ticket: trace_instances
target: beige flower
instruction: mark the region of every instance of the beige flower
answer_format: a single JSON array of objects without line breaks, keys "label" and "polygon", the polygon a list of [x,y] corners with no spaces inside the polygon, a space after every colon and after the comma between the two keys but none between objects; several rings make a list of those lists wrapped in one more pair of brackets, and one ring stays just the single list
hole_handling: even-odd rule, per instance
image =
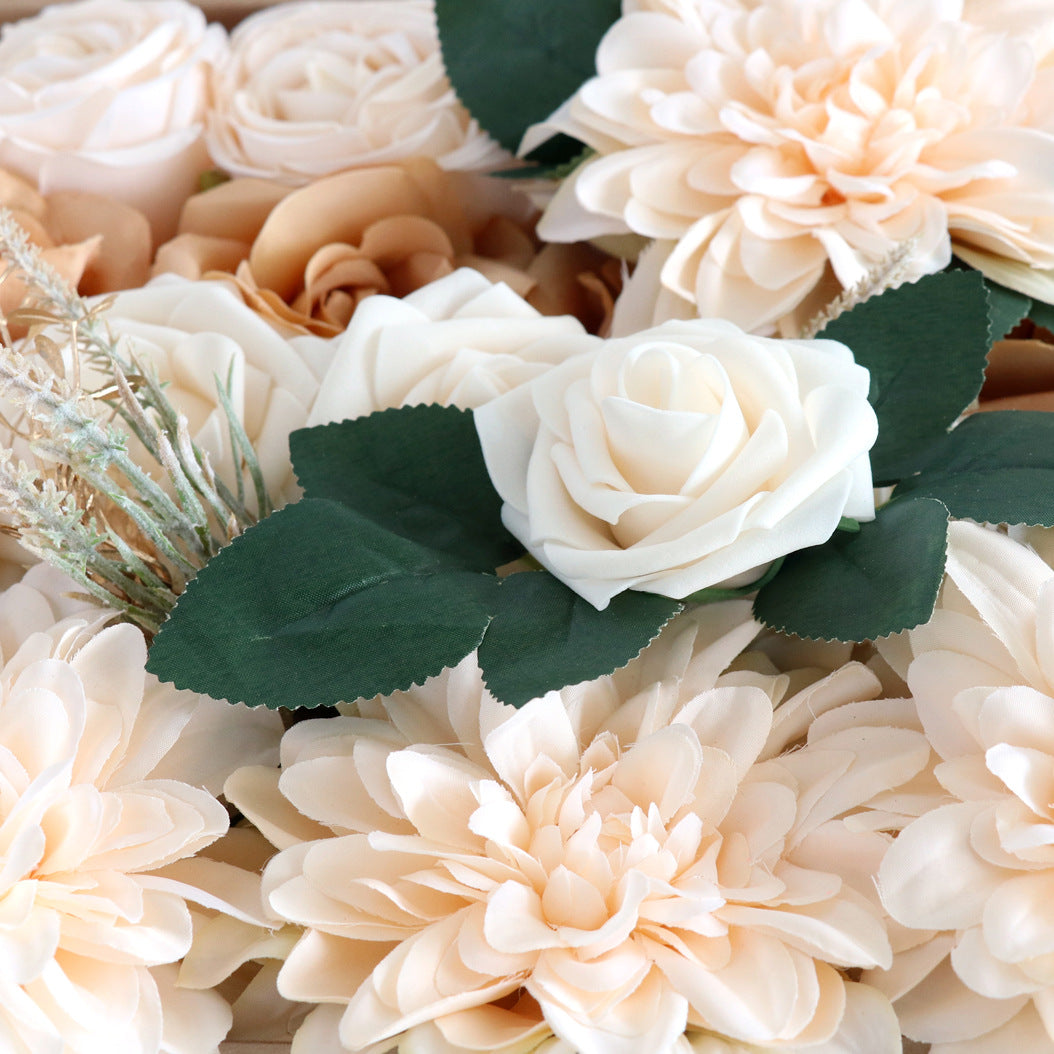
[{"label": "beige flower", "polygon": [[490,477],[504,501],[502,516],[507,527],[547,569],[600,609],[626,588],[682,598],[710,586],[748,584],[779,556],[828,540],[843,516],[869,520],[875,515],[868,453],[878,428],[868,400],[868,372],[854,363],[849,348],[832,341],[781,341],[746,335],[732,324],[715,319],[668,323],[631,336],[603,341],[477,411],[475,419]]},{"label": "beige flower", "polygon": [[171,236],[182,202],[192,193],[200,173],[209,166],[202,138],[210,68],[226,53],[226,35],[220,26],[207,27],[201,9],[182,0],[83,0],[47,8],[37,16],[6,25],[0,43],[0,165],[33,180],[46,195],[57,190],[89,191],[128,203],[146,214],[159,241]]},{"label": "beige flower", "polygon": [[872,979],[895,999],[905,1034],[932,1044],[933,1054],[994,1054],[1008,1050],[1041,1051],[1054,1045],[1051,1009],[1054,1005],[1054,928],[1050,914],[1054,879],[1054,571],[1029,549],[994,531],[965,523],[952,523],[945,594],[929,624],[910,633],[911,661],[906,675],[928,738],[941,759],[934,772],[943,794],[896,838],[878,873],[883,902],[896,920],[918,931],[887,974],[876,972]]},{"label": "beige flower", "polygon": [[[163,685],[145,673],[146,648],[141,632],[128,624],[101,629],[97,608],[61,618],[71,601],[53,600],[29,583],[49,577],[41,568],[0,595],[0,971],[0,1047],[12,1054],[92,1054],[101,1048],[125,1054],[210,1054],[228,1029],[231,1012],[219,995],[176,990],[174,964],[191,946],[191,920],[185,899],[216,900],[177,870],[228,828],[227,812],[209,791],[181,779],[179,737],[198,717],[204,698]],[[229,713],[215,755],[198,763],[190,779],[204,775],[213,785],[247,757],[231,733],[249,715]],[[269,752],[250,749],[247,754],[265,758]]]},{"label": "beige flower", "polygon": [[231,35],[231,56],[218,75],[216,105],[209,118],[208,146],[215,162],[234,175],[272,177],[297,185],[344,169],[420,156],[430,157],[447,169],[483,170],[501,167],[511,159],[478,127],[458,101],[443,69],[431,0],[331,0],[323,3],[285,3],[260,12],[244,20]]},{"label": "beige flower", "polygon": [[503,281],[545,314],[575,314],[594,332],[608,323],[619,278],[619,262],[587,244],[539,246],[533,234],[534,207],[510,182],[474,173],[446,172],[429,159],[420,158],[394,164],[371,166],[321,178],[295,190],[271,180],[237,178],[190,199],[183,209],[178,236],[158,251],[154,273],[173,272],[192,279],[229,272],[246,302],[265,318],[282,326],[327,337],[342,333],[361,300],[377,293],[402,297],[462,266],[471,266],[493,281]]},{"label": "beige flower", "polygon": [[[1006,259],[1022,270],[1054,268],[1054,224],[1051,215],[1054,132],[1049,66],[1037,70],[1035,19],[1041,17],[1047,38],[1054,22],[1049,5],[1031,19],[1015,4],[1016,36],[1006,34],[1000,3],[973,4],[964,17],[962,0],[625,0],[624,14],[599,45],[596,75],[523,144],[527,148],[556,129],[576,136],[598,152],[563,184],[538,229],[545,239],[564,240],[631,231],[657,240],[634,282],[657,282],[699,315],[725,317],[752,331],[780,325],[789,335],[841,287],[851,287],[907,242],[911,247],[909,277],[940,270],[955,250],[981,267]],[[1046,299],[1054,299],[1054,282],[1045,277]],[[970,10],[985,16],[980,24],[970,21]]]},{"label": "beige flower", "polygon": [[595,347],[599,339],[588,335],[574,317],[544,317],[503,283],[492,283],[476,271],[463,268],[404,297],[374,296],[360,304],[346,332],[334,342],[333,358],[308,421],[311,425],[357,417],[388,408],[428,402],[473,409],[549,370],[554,364]]},{"label": "beige flower", "polygon": [[306,929],[279,973],[283,995],[320,1004],[295,1037],[293,1052],[402,1050],[522,1052],[555,1033],[553,1051],[622,1054],[754,1049],[899,1052],[899,1031],[889,1005],[871,989],[847,983],[840,968],[889,963],[889,945],[870,876],[888,843],[890,792],[923,768],[930,752],[905,701],[878,701],[879,683],[864,667],[851,663],[772,709],[787,689],[787,678],[723,671],[757,632],[745,602],[704,608],[681,620],[623,672],[511,709],[486,693],[473,657],[420,688],[359,704],[345,717],[299,723],[283,737],[281,771],[247,767],[227,781],[226,793],[281,850],[263,876],[272,909]]},{"label": "beige flower", "polygon": [[[174,408],[188,418],[190,434],[208,456],[215,472],[231,488],[235,483],[229,428],[217,391],[217,384],[228,386],[231,403],[258,455],[264,480],[273,499],[288,500],[296,493],[287,447],[289,432],[303,426],[318,390],[318,380],[329,363],[329,343],[312,335],[285,339],[220,282],[190,282],[170,275],[141,289],[119,294],[106,318],[111,330],[140,363],[156,371]],[[252,483],[246,473],[245,482],[249,504],[255,508]],[[130,451],[139,449],[137,442],[130,438]]]},{"label": "beige flower", "polygon": [[[42,258],[65,281],[85,296],[138,287],[147,280],[151,254],[151,231],[145,218],[138,210],[113,199],[80,191],[59,191],[45,197],[24,180],[7,171],[0,170],[0,205],[8,210],[42,253]],[[25,294],[25,285],[13,275],[0,286],[0,311],[7,317],[21,305]],[[12,327],[13,336],[24,336],[25,327]]]}]

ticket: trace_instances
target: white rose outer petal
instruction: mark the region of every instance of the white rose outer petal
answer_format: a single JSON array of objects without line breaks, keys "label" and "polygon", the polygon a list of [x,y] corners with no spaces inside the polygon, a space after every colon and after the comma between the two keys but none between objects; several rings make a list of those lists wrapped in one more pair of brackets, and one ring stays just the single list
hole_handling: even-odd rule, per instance
[{"label": "white rose outer petal", "polygon": [[670,323],[586,351],[475,411],[475,419],[491,479],[504,500],[503,519],[509,530],[555,575],[601,610],[623,589],[641,589],[679,599],[710,586],[748,584],[779,556],[827,541],[843,515],[864,521],[875,516],[868,453],[877,436],[877,420],[867,400],[869,373],[853,362],[850,350],[834,341],[778,341],[745,335],[730,322],[697,320]]},{"label": "white rose outer petal", "polygon": [[216,105],[209,118],[208,145],[214,161],[234,175],[278,178],[298,185],[344,169],[414,157],[430,157],[449,170],[486,170],[508,164],[512,159],[478,127],[458,100],[447,79],[440,53],[431,0],[333,0],[325,3],[287,3],[260,12],[243,21],[231,36],[231,57],[218,76]]},{"label": "white rose outer petal", "polygon": [[202,135],[209,98],[209,71],[226,53],[226,36],[221,26],[208,26],[200,9],[182,0],[91,0],[48,8],[36,17],[5,25],[0,38],[0,165],[38,183],[42,193],[74,189],[112,196],[145,212],[158,242],[173,236],[180,208],[196,187],[199,174],[210,166]]}]

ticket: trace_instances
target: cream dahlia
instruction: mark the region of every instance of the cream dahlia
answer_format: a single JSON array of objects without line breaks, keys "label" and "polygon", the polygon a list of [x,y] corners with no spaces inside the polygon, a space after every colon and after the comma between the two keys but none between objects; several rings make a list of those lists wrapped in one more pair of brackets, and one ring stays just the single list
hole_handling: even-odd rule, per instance
[{"label": "cream dahlia", "polygon": [[873,989],[846,981],[843,969],[890,962],[888,935],[870,877],[887,844],[896,802],[890,792],[924,768],[930,751],[904,701],[878,701],[879,683],[863,665],[849,664],[772,709],[787,688],[787,678],[725,669],[757,632],[743,603],[710,608],[678,622],[631,666],[614,675],[532,701],[518,711],[498,703],[484,689],[474,656],[420,688],[357,704],[347,716],[298,724],[282,740],[282,769],[246,768],[230,778],[225,792],[281,850],[263,875],[272,911],[305,929],[278,975],[283,996],[318,1004],[294,1038],[293,1052],[415,1050],[522,1052],[554,1036],[551,1050],[597,1054],[754,1049],[899,1052],[899,1030],[888,1002]]},{"label": "cream dahlia", "polygon": [[876,972],[872,979],[894,998],[905,1034],[932,1044],[933,1054],[995,1054],[1006,1050],[1041,1051],[1054,1046],[1054,922],[1050,909],[1054,881],[1054,572],[1034,552],[998,533],[965,523],[951,524],[946,590],[930,624],[909,634],[912,657],[906,675],[928,738],[940,759],[934,771],[943,793],[934,806],[905,828],[892,845],[878,873],[882,899],[894,919],[918,931],[887,974]]},{"label": "cream dahlia", "polygon": [[1015,5],[1009,34],[994,3],[927,0],[624,0],[624,15],[605,36],[597,53],[597,73],[540,128],[526,136],[525,149],[556,130],[574,135],[597,153],[564,183],[539,227],[542,237],[556,241],[630,232],[657,240],[631,283],[660,284],[681,303],[660,306],[666,314],[692,310],[758,330],[778,324],[789,334],[842,287],[851,287],[907,243],[906,277],[933,272],[948,264],[953,248],[985,267],[991,259],[1045,269],[1054,268],[1054,115],[1049,104],[1051,11]]},{"label": "cream dahlia", "polygon": [[[62,617],[72,602],[51,599],[56,580],[41,568],[0,596],[0,1048],[12,1054],[92,1054],[104,1048],[117,1054],[210,1054],[230,1025],[230,1009],[216,993],[177,990],[175,964],[191,945],[191,920],[186,898],[218,903],[214,891],[198,887],[187,859],[227,830],[227,810],[197,780],[215,782],[247,756],[233,740],[231,718],[222,730],[228,742],[187,780],[181,771],[161,771],[179,756],[181,732],[198,717],[203,698],[162,685],[145,673],[146,648],[141,632],[128,624],[102,628],[96,608]],[[250,749],[248,756],[266,757],[268,752]]]}]

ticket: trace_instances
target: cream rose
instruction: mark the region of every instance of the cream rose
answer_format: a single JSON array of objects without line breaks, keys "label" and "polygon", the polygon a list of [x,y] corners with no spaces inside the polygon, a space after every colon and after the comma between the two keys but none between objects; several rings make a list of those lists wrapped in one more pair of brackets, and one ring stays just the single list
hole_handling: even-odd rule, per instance
[{"label": "cream rose", "polygon": [[272,177],[298,184],[344,169],[417,156],[431,157],[447,169],[488,169],[511,160],[478,126],[460,104],[444,73],[431,0],[335,0],[324,3],[287,3],[258,13],[240,24],[231,37],[231,55],[217,79],[216,107],[209,120],[208,148],[217,163],[235,175]]},{"label": "cream rose", "polygon": [[505,526],[555,575],[601,610],[618,593],[631,588],[682,598],[709,586],[747,584],[777,557],[829,539],[842,516],[868,520],[875,515],[868,452],[877,437],[877,422],[867,399],[869,376],[844,345],[830,341],[781,341],[749,336],[724,320],[671,322],[633,336],[609,340],[479,409],[474,416],[491,478],[504,501]]},{"label": "cream rose", "polygon": [[209,164],[202,137],[204,116],[209,100],[209,68],[226,53],[226,36],[222,27],[208,26],[199,8],[182,0],[88,0],[46,8],[39,16],[5,26],[0,41],[0,165],[37,182],[43,193],[73,189],[108,195],[141,209],[149,218],[158,241],[172,236],[181,206]]},{"label": "cream rose", "polygon": [[333,357],[308,423],[313,425],[362,416],[387,408],[426,403],[475,408],[542,373],[571,355],[595,348],[601,341],[588,335],[577,320],[569,316],[544,317],[503,283],[493,283],[477,272],[465,267],[401,299],[376,294],[359,305],[345,334],[335,341]]},{"label": "cream rose", "polygon": [[[155,371],[175,409],[187,417],[191,437],[210,458],[214,471],[230,488],[236,484],[228,423],[217,392],[217,382],[228,385],[230,401],[256,451],[264,480],[273,501],[289,500],[296,492],[287,448],[289,432],[304,425],[330,354],[329,342],[311,335],[285,339],[220,282],[190,282],[170,275],[118,296],[107,316],[109,327],[138,361]],[[253,484],[247,473],[244,482],[252,505]],[[133,457],[140,447],[132,440]]]}]

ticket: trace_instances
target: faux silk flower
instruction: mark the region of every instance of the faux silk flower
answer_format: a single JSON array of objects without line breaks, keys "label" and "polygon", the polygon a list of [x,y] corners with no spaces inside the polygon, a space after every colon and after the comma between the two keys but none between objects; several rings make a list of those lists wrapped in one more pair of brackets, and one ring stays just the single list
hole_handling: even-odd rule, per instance
[{"label": "faux silk flower", "polygon": [[[27,233],[32,243],[42,251],[42,258],[65,282],[86,296],[141,286],[148,278],[151,253],[151,232],[145,217],[136,209],[110,198],[81,191],[59,191],[47,196],[41,195],[29,183],[9,172],[0,170],[0,205],[10,211],[14,219]],[[0,288],[0,311],[8,317],[21,305],[27,289],[17,276],[10,276]]]},{"label": "faux silk flower", "polygon": [[[216,386],[225,386],[232,406],[257,453],[263,478],[271,497],[277,501],[288,500],[296,493],[287,445],[290,432],[304,425],[318,391],[319,379],[329,364],[329,343],[312,335],[285,339],[222,284],[213,282],[192,282],[171,276],[118,295],[106,318],[111,329],[144,367],[152,369],[166,386],[166,394],[177,411],[187,417],[191,436],[209,457],[214,471],[230,488],[235,486],[230,432]],[[247,501],[253,506],[253,485],[246,472]],[[130,439],[130,450],[136,450],[136,440]]]},{"label": "faux silk flower", "polygon": [[831,298],[907,247],[907,278],[942,269],[954,251],[1004,282],[1016,283],[996,270],[1004,262],[1041,285],[1040,298],[1054,299],[1050,276],[1037,277],[1035,269],[1054,269],[1054,225],[1052,221],[1054,142],[1047,41],[1054,23],[1049,7],[1014,4],[1009,34],[999,4],[932,0],[625,0],[622,16],[598,46],[597,74],[523,144],[526,150],[556,130],[579,138],[597,153],[565,181],[538,229],[547,240],[565,240],[631,232],[656,240],[630,285],[660,286],[678,303],[658,303],[659,318],[690,312],[731,319],[747,329],[763,331],[779,324],[790,336]]},{"label": "faux silk flower", "polygon": [[994,531],[966,523],[951,524],[947,580],[943,597],[930,623],[910,633],[910,662],[906,676],[926,734],[940,760],[934,772],[942,793],[895,840],[877,873],[882,899],[893,917],[917,932],[887,974],[876,972],[871,979],[893,998],[906,1035],[932,1044],[932,1054],[994,1054],[1008,1050],[1041,1051],[1054,1045],[1054,972],[1051,965],[1054,932],[1049,909],[1054,883],[1054,660],[1054,571],[1030,549]]},{"label": "faux silk flower", "polygon": [[278,976],[284,996],[319,1004],[293,1039],[294,1054],[398,1049],[503,1054],[539,1049],[599,1054],[775,1049],[880,1053],[900,1051],[900,1033],[887,1002],[872,989],[847,981],[841,969],[889,960],[888,940],[870,877],[887,844],[894,790],[924,768],[930,751],[905,700],[879,701],[880,685],[867,668],[852,662],[786,700],[787,677],[723,671],[758,632],[744,602],[706,607],[678,621],[630,666],[609,677],[534,700],[519,710],[500,705],[484,690],[474,656],[417,689],[356,704],[344,717],[300,723],[283,738],[281,771],[247,767],[230,778],[225,793],[281,850],[263,876],[272,911],[305,929]]},{"label": "faux silk flower", "polygon": [[544,317],[506,285],[491,282],[474,270],[463,268],[401,299],[376,295],[360,304],[346,332],[333,343],[332,360],[307,423],[314,425],[358,417],[383,409],[427,403],[473,409],[540,375],[567,358],[594,348],[600,340],[587,334],[574,317]]},{"label": "faux silk flower", "polygon": [[369,166],[321,178],[299,188],[250,177],[234,179],[188,200],[181,216],[178,236],[158,250],[154,273],[174,272],[192,279],[229,272],[248,305],[278,326],[325,336],[341,334],[361,300],[377,293],[401,297],[466,265],[495,281],[503,281],[545,314],[575,314],[594,331],[608,323],[618,282],[619,261],[586,244],[539,246],[533,234],[534,207],[510,182],[476,173],[446,172],[429,159],[419,158],[393,164]]},{"label": "faux silk flower", "polygon": [[[62,582],[46,568],[38,568],[0,595],[0,926],[0,1045],[12,1054],[92,1054],[105,1036],[106,1049],[129,1054],[211,1054],[230,1026],[230,1007],[215,993],[177,990],[173,965],[191,946],[191,919],[185,899],[219,902],[195,884],[192,856],[228,829],[227,811],[199,782],[221,782],[235,765],[271,754],[246,745],[262,722],[275,730],[275,715],[253,715],[159,683],[145,672],[146,648],[141,632],[129,625],[99,628],[111,615],[59,597]],[[212,710],[214,751],[196,758],[192,770],[180,768],[181,736],[200,716],[202,706]],[[181,876],[170,871],[189,864],[192,869]]]},{"label": "faux silk flower", "polygon": [[245,18],[231,35],[231,54],[217,77],[215,108],[210,112],[208,141],[213,160],[232,175],[272,177],[297,185],[344,169],[414,157],[430,157],[447,169],[497,169],[511,160],[478,126],[459,102],[447,79],[441,58],[431,0],[331,0],[325,3],[283,3]]},{"label": "faux silk flower", "polygon": [[790,552],[827,541],[843,516],[869,520],[875,514],[868,453],[877,435],[877,422],[867,399],[870,378],[844,345],[831,341],[782,341],[748,335],[720,319],[668,323],[628,337],[608,339],[477,410],[475,420],[490,478],[503,499],[503,523],[545,567],[600,610],[625,589],[639,589],[677,598],[717,585],[742,586],[760,577],[770,562]]},{"label": "faux silk flower", "polygon": [[149,219],[158,242],[172,235],[182,202],[194,191],[200,173],[210,166],[203,141],[204,117],[210,101],[209,82],[211,68],[226,52],[226,35],[221,26],[207,26],[201,9],[183,0],[84,0],[48,7],[37,16],[5,25],[0,38],[0,165],[34,181],[45,195],[58,190],[87,191],[114,198],[140,209]]}]

